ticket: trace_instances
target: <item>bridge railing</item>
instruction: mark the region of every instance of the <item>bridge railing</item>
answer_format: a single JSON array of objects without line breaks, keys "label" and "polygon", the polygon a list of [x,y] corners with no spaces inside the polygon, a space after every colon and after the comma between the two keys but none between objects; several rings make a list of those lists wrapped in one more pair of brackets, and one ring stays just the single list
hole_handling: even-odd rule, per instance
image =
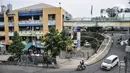
[{"label": "bridge railing", "polygon": [[70,21],[96,21],[94,22],[99,21],[130,21],[130,17],[118,18],[120,17],[116,18],[118,17],[114,18],[108,18],[96,17],[90,18],[92,17],[86,17],[82,18],[74,18],[70,20],[65,20],[65,22]]}]

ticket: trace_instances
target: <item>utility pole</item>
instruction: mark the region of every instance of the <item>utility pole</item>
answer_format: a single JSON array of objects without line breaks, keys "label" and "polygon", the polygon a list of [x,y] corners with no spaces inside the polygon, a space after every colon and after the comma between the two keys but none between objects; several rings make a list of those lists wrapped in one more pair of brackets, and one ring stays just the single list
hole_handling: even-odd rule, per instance
[{"label": "utility pole", "polygon": [[127,45],[125,50],[126,52],[126,56],[124,57],[125,67],[125,73],[129,72],[128,71],[129,63],[128,59],[129,61],[129,55],[130,57],[129,53],[130,55],[130,37],[128,41],[128,47]]}]

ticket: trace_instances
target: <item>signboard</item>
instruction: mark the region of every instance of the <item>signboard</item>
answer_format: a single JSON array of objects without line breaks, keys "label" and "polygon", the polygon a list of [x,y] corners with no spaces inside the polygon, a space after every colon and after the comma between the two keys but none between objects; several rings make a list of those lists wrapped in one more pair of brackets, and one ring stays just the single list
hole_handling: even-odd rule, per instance
[{"label": "signboard", "polygon": [[11,12],[8,10],[6,11],[6,15],[10,17],[15,16],[15,13]]},{"label": "signboard", "polygon": [[19,12],[18,13],[19,16],[29,16],[38,15],[42,15],[42,10],[33,10],[31,11]]},{"label": "signboard", "polygon": [[14,14],[9,14],[11,13],[7,14],[7,16],[11,17],[16,15]]},{"label": "signboard", "polygon": [[130,52],[130,46],[126,46],[126,47],[125,51],[128,52]]},{"label": "signboard", "polygon": [[71,15],[67,12],[66,13],[66,20],[70,20],[71,19]]},{"label": "signboard", "polygon": [[124,61],[120,61],[119,65],[121,69],[122,68],[125,68],[125,64]]},{"label": "signboard", "polygon": [[77,27],[77,32],[80,32],[80,27]]}]

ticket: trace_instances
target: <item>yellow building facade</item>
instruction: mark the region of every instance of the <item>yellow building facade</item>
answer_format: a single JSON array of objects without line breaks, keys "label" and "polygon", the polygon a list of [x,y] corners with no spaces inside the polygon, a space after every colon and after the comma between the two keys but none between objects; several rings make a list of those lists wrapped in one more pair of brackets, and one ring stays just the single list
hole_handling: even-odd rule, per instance
[{"label": "yellow building facade", "polygon": [[63,8],[59,7],[50,7],[48,8],[43,8],[23,9],[11,11],[8,13],[6,12],[0,13],[3,14],[4,21],[3,22],[4,26],[0,28],[4,28],[4,31],[1,31],[0,29],[0,33],[4,33],[5,34],[1,35],[0,36],[3,36],[5,40],[4,39],[5,43],[6,44],[10,44],[11,40],[11,39],[9,38],[13,36],[13,32],[15,31],[19,32],[19,35],[23,37],[32,37],[30,36],[36,37],[40,36],[42,37],[46,34],[48,33],[49,29],[50,26],[54,26],[60,31],[58,32],[62,31],[63,27],[63,21],[67,19],[66,15],[70,15],[69,18],[70,16],[69,20],[71,17],[70,17],[71,15],[70,14],[66,12]]}]

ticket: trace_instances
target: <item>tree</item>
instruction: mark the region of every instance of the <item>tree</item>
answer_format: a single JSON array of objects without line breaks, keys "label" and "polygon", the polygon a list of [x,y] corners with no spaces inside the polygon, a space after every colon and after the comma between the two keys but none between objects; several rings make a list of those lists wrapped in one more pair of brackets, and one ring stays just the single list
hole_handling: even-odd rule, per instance
[{"label": "tree", "polygon": [[105,10],[107,11],[105,12],[107,12],[109,17],[117,17],[118,16],[118,12],[117,14],[118,10],[115,8],[109,8]]},{"label": "tree", "polygon": [[67,30],[63,30],[60,34],[61,41],[59,43],[60,45],[58,46],[64,49],[62,50],[72,50],[72,46],[73,42],[71,38],[69,37],[67,32],[65,31]]},{"label": "tree", "polygon": [[72,40],[67,36],[66,35],[65,31],[63,30],[62,32],[58,32],[58,30],[57,30],[53,27],[51,27],[49,31],[50,32],[46,34],[44,39],[42,40],[46,43],[44,44],[49,46],[44,50],[49,51],[50,50],[51,51],[51,55],[54,57],[56,57],[56,55],[59,55],[60,51],[63,50],[67,50],[68,47],[69,49],[72,44]]},{"label": "tree", "polygon": [[87,31],[96,32],[103,32],[103,28],[102,30],[103,27],[97,26],[93,26],[95,27],[89,27],[88,26]]},{"label": "tree", "polygon": [[15,60],[19,60],[21,55],[23,54],[23,50],[25,47],[26,46],[22,43],[22,39],[19,35],[18,32],[14,32],[14,35],[12,41],[13,41],[9,47],[8,52],[12,54]]}]

